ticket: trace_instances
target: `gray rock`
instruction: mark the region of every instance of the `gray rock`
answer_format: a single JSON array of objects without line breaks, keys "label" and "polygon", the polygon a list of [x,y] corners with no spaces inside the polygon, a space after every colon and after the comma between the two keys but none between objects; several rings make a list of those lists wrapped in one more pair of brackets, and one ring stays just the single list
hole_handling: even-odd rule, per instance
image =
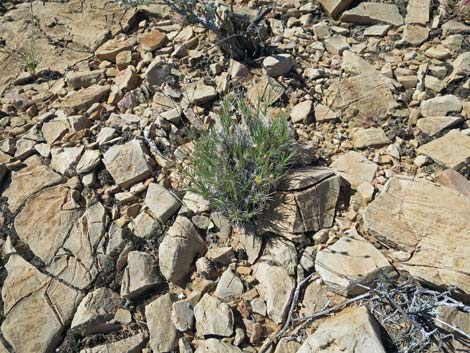
[{"label": "gray rock", "polygon": [[432,98],[422,102],[421,107],[421,114],[425,117],[445,116],[451,112],[460,112],[462,109],[462,103],[460,99],[454,95],[448,94],[448,95]]},{"label": "gray rock", "polygon": [[147,337],[142,333],[137,334],[121,340],[106,344],[97,346],[92,348],[86,348],[80,351],[80,353],[107,353],[111,352],[128,353],[139,353],[140,351],[145,345],[147,341]]},{"label": "gray rock", "polygon": [[267,307],[267,314],[274,322],[278,324],[282,323],[287,313],[289,302],[295,286],[295,281],[289,276],[287,271],[283,268],[278,266],[272,266],[266,263],[259,263],[256,268],[255,276],[259,283],[257,289],[261,296],[265,300]]},{"label": "gray rock", "polygon": [[360,153],[355,151],[351,151],[337,158],[330,166],[335,170],[350,184],[353,189],[355,189],[364,182],[372,182],[378,169],[377,165],[366,158]]},{"label": "gray rock", "polygon": [[117,310],[121,304],[121,300],[120,296],[108,288],[102,287],[91,292],[86,295],[79,305],[72,321],[71,330],[84,336],[99,333],[106,333],[119,327],[113,320]]},{"label": "gray rock", "polygon": [[299,103],[293,107],[291,112],[290,115],[291,120],[293,123],[306,122],[312,111],[313,106],[313,102],[310,100],[306,100],[304,101]]},{"label": "gray rock", "polygon": [[332,245],[318,252],[315,262],[315,268],[319,273],[322,279],[332,292],[348,297],[357,295],[366,291],[366,289],[355,284],[358,283],[365,286],[373,284],[375,280],[382,279],[391,279],[397,275],[385,256],[370,243],[363,238],[353,229],[346,234]]},{"label": "gray rock", "polygon": [[352,2],[352,0],[319,0],[319,2],[325,9],[332,18],[337,19],[342,12],[347,9],[348,9]]},{"label": "gray rock", "polygon": [[190,300],[179,300],[181,301],[174,302],[173,305],[171,317],[173,323],[177,329],[182,332],[189,330],[193,327],[194,319],[194,311],[193,306]]},{"label": "gray rock", "polygon": [[429,30],[427,27],[419,26],[421,25],[406,24],[404,28],[403,35],[402,37],[404,41],[413,45],[420,45],[428,39],[429,35]]},{"label": "gray rock", "polygon": [[360,149],[371,147],[381,147],[387,145],[391,143],[390,139],[388,138],[382,128],[373,128],[366,128],[368,129],[360,128],[353,130],[353,147]]},{"label": "gray rock", "polygon": [[244,353],[237,347],[232,345],[218,340],[214,338],[213,338],[206,340],[201,343],[195,352],[196,353]]},{"label": "gray rock", "polygon": [[183,97],[183,101],[187,104],[201,105],[206,104],[214,100],[217,96],[217,92],[215,88],[211,86],[206,85],[203,81],[199,81],[194,83],[186,85],[186,93]]},{"label": "gray rock", "polygon": [[406,24],[415,24],[426,25],[430,18],[430,14],[431,0],[409,0],[407,8],[407,14],[405,20]]},{"label": "gray rock", "polygon": [[463,134],[458,130],[455,129],[450,131],[445,135],[426,144],[418,148],[418,153],[425,155],[431,158],[436,162],[449,168],[455,169],[457,171],[468,166],[470,159],[470,137]]},{"label": "gray rock", "polygon": [[61,102],[56,104],[57,108],[62,108],[66,112],[71,114],[73,113],[77,113],[85,110],[89,108],[92,104],[97,103],[105,99],[108,95],[110,91],[110,86],[101,86],[96,84],[80,90],[68,96]]},{"label": "gray rock", "polygon": [[288,54],[278,54],[278,55],[266,57],[263,61],[263,66],[265,69],[268,76],[276,78],[280,76],[284,76],[294,67],[295,63],[294,59],[293,59],[292,55]]},{"label": "gray rock", "polygon": [[150,335],[150,347],[154,353],[165,353],[177,349],[178,340],[180,335],[173,323],[171,317],[173,301],[171,292],[161,296],[149,304],[145,308],[145,315],[147,320],[147,324]]},{"label": "gray rock", "polygon": [[128,264],[124,272],[121,287],[121,296],[125,298],[132,299],[143,294],[145,292],[158,286],[161,282],[160,278],[158,274],[157,265],[151,256],[143,252],[131,251],[127,257]]},{"label": "gray rock", "polygon": [[63,175],[73,175],[75,171],[75,167],[79,160],[84,149],[83,145],[78,147],[74,147],[56,148],[51,149],[51,154],[52,158],[51,167],[56,171]]},{"label": "gray rock", "polygon": [[223,300],[232,298],[237,299],[242,295],[244,288],[243,284],[239,277],[229,268],[226,269],[220,278],[214,293],[215,296]]},{"label": "gray rock", "polygon": [[452,286],[457,288],[464,297],[470,298],[470,283],[469,276],[466,270],[470,265],[470,256],[465,246],[470,240],[470,203],[467,197],[452,189],[419,179],[414,180],[406,177],[394,177],[385,186],[381,193],[367,208],[363,216],[366,230],[372,236],[378,239],[394,249],[406,252],[411,255],[404,259],[398,259],[394,266],[407,271],[415,278],[425,283],[440,287]]},{"label": "gray rock", "polygon": [[219,299],[210,295],[205,294],[194,308],[194,313],[196,324],[197,336],[203,336],[212,335],[226,337],[230,337],[233,333],[234,318],[233,313],[230,307]]},{"label": "gray rock", "polygon": [[297,251],[295,246],[292,242],[283,239],[279,237],[273,237],[267,242],[265,250],[265,255],[260,259],[271,264],[282,267],[286,269],[289,275],[294,276],[296,272],[298,261],[297,259],[298,257]]},{"label": "gray rock", "polygon": [[68,86],[75,89],[82,88],[86,88],[94,84],[98,83],[99,80],[105,76],[103,70],[93,70],[95,71],[75,72],[69,72],[65,77]]},{"label": "gray rock", "polygon": [[163,224],[179,210],[180,204],[176,198],[167,190],[161,185],[156,183],[151,183],[148,188],[145,200],[145,202],[153,216],[157,218]]},{"label": "gray rock", "polygon": [[134,219],[129,227],[135,235],[141,238],[145,239],[149,239],[155,236],[158,232],[162,230],[163,225],[159,220],[155,219],[153,215],[150,214],[148,210],[139,213],[135,219]]},{"label": "gray rock", "polygon": [[80,174],[84,174],[92,171],[100,162],[101,161],[100,156],[100,152],[97,150],[85,150],[85,151],[81,157],[76,167],[76,171]]},{"label": "gray rock", "polygon": [[194,263],[195,258],[204,254],[206,250],[206,245],[204,241],[200,236],[191,221],[183,216],[179,216],[170,228],[164,238],[159,247],[159,263],[160,269],[164,277],[169,281],[175,284],[181,284],[186,276],[190,273],[192,264]]},{"label": "gray rock", "polygon": [[144,180],[150,176],[150,168],[147,158],[146,151],[142,143],[137,140],[134,140],[124,144],[112,146],[104,153],[103,162],[117,184],[124,188],[127,188],[140,181]]},{"label": "gray rock", "polygon": [[159,86],[164,83],[166,79],[170,76],[171,72],[171,66],[168,64],[162,61],[160,57],[156,57],[151,63],[148,67],[144,74],[145,79],[147,83],[151,86]]},{"label": "gray rock", "polygon": [[274,353],[297,353],[298,350],[301,346],[301,344],[294,340],[290,340],[286,338],[282,338],[277,345],[275,350]]},{"label": "gray rock", "polygon": [[316,353],[321,351],[323,353],[334,353],[338,352],[347,353],[386,353],[381,341],[380,327],[364,306],[349,308],[322,323],[318,328],[303,344],[297,353]]},{"label": "gray rock", "polygon": [[387,23],[398,27],[404,23],[403,18],[400,14],[397,6],[392,4],[377,3],[369,2],[362,2],[356,7],[343,13],[341,17],[341,21],[355,23],[355,24],[370,25],[381,23]]},{"label": "gray rock", "polygon": [[416,125],[420,130],[424,132],[430,136],[434,136],[446,129],[457,125],[462,122],[462,117],[455,117],[451,116],[443,117],[431,117],[423,118],[418,120]]},{"label": "gray rock", "polygon": [[344,51],[350,49],[350,48],[347,42],[347,38],[344,36],[340,35],[336,35],[329,38],[325,39],[324,43],[325,47],[329,53],[341,55]]}]

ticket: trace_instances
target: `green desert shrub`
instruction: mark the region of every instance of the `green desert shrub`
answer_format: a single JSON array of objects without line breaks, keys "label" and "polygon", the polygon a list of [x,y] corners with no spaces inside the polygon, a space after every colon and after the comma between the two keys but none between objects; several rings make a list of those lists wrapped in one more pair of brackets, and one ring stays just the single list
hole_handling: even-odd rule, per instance
[{"label": "green desert shrub", "polygon": [[197,140],[186,171],[190,183],[189,190],[201,195],[209,200],[213,209],[223,213],[235,224],[242,224],[250,221],[261,212],[272,194],[277,184],[292,164],[295,156],[295,142],[287,120],[285,116],[269,118],[267,114],[267,108],[260,105],[253,106],[244,99],[234,100],[226,96],[221,102],[220,124],[217,124]]}]

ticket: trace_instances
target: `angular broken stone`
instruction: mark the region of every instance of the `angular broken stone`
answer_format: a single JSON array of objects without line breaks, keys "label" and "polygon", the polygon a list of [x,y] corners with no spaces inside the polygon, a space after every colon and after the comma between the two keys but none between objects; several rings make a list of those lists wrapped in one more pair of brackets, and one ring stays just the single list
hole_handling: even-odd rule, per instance
[{"label": "angular broken stone", "polygon": [[405,20],[405,23],[426,25],[430,18],[430,14],[431,0],[408,0],[407,13]]},{"label": "angular broken stone", "polygon": [[91,121],[85,117],[81,115],[73,115],[75,116],[63,117],[59,117],[44,123],[41,130],[43,135],[47,142],[51,146],[58,140],[64,136],[68,132],[76,132],[91,126]]},{"label": "angular broken stone", "polygon": [[337,116],[335,112],[331,110],[328,106],[325,105],[320,103],[320,104],[315,105],[314,111],[315,113],[315,120],[318,122],[336,120]]},{"label": "angular broken stone", "polygon": [[217,336],[228,337],[233,334],[233,330],[234,318],[233,313],[230,307],[219,299],[210,295],[205,294],[194,308],[194,314],[196,322],[196,328],[198,336],[204,336],[213,335]]},{"label": "angular broken stone", "polygon": [[203,81],[199,81],[186,86],[186,92],[182,100],[188,104],[203,105],[212,101],[217,97],[217,92],[215,88],[211,86],[205,85]]},{"label": "angular broken stone", "polygon": [[116,87],[120,90],[128,91],[136,89],[139,86],[140,82],[140,78],[136,71],[134,67],[130,66],[123,70],[118,72],[114,80]]},{"label": "angular broken stone", "polygon": [[162,58],[156,57],[150,64],[144,74],[145,79],[147,83],[151,86],[158,86],[165,82],[165,81],[170,75],[171,70],[171,66],[165,62],[161,61]]},{"label": "angular broken stone", "polygon": [[76,167],[76,169],[77,173],[82,174],[90,172],[101,162],[100,153],[98,150],[85,150],[85,151],[81,157]]},{"label": "angular broken stone", "polygon": [[279,340],[279,341],[274,352],[275,353],[297,353],[298,350],[301,346],[301,344],[294,340],[290,340],[287,338],[283,338]]},{"label": "angular broken stone", "polygon": [[271,105],[278,101],[285,93],[285,89],[278,81],[271,77],[267,76],[264,76],[249,86],[247,92],[247,96],[250,102],[255,105],[262,103],[263,104]]},{"label": "angular broken stone", "polygon": [[157,30],[154,30],[150,32],[145,34],[144,34],[140,42],[140,44],[143,50],[152,52],[162,47],[167,43],[168,39],[167,35],[164,33]]},{"label": "angular broken stone", "polygon": [[144,293],[149,290],[157,287],[161,282],[158,272],[157,265],[153,258],[149,255],[143,252],[135,251],[131,251],[127,256],[127,266],[124,272],[121,287],[121,296],[125,298],[132,299]]},{"label": "angular broken stone", "polygon": [[372,25],[380,23],[387,23],[398,27],[404,23],[403,18],[400,14],[397,6],[392,4],[366,2],[362,2],[356,7],[343,13],[341,17],[341,21],[365,25]]},{"label": "angular broken stone", "polygon": [[310,231],[318,231],[319,229],[332,226],[335,214],[336,206],[339,194],[339,179],[331,169],[320,167],[314,167],[312,168],[301,168],[292,170],[279,185],[278,190],[273,196],[273,199],[268,204],[263,214],[259,218],[257,225],[258,230],[262,232],[272,232],[285,235],[291,233],[302,233]]},{"label": "angular broken stone", "polygon": [[62,176],[56,173],[50,168],[42,164],[41,159],[37,156],[32,156],[25,161],[26,167],[21,169],[18,171],[13,171],[11,177],[12,180],[10,186],[3,192],[2,196],[7,198],[9,207],[12,212],[15,212],[22,203],[30,196],[46,187],[58,184],[64,180]]},{"label": "angular broken stone", "polygon": [[277,77],[286,75],[293,67],[295,64],[293,57],[289,54],[278,54],[278,55],[266,57],[263,61],[263,66],[265,69],[268,76],[276,78]]},{"label": "angular broken stone", "polygon": [[408,24],[404,26],[403,36],[403,40],[413,45],[420,45],[428,39],[429,35],[429,28],[418,25]]},{"label": "angular broken stone", "polygon": [[458,171],[467,167],[470,162],[470,136],[463,135],[459,130],[453,129],[443,136],[428,143],[418,148],[418,153],[425,155],[431,158],[436,162],[448,168],[454,169]]},{"label": "angular broken stone", "polygon": [[153,216],[157,218],[160,222],[164,223],[177,212],[180,207],[180,204],[176,198],[167,190],[159,184],[155,183],[151,183],[148,188],[145,200],[145,202]]},{"label": "angular broken stone", "polygon": [[325,9],[332,18],[337,19],[341,13],[347,9],[348,9],[352,2],[352,0],[319,0],[319,2]]},{"label": "angular broken stone", "polygon": [[18,255],[14,254],[9,257],[5,267],[8,274],[2,286],[3,312],[5,318],[1,325],[1,331],[5,340],[11,345],[15,352],[42,353],[53,352],[60,343],[62,332],[72,319],[75,309],[83,296],[80,292],[42,273]]},{"label": "angular broken stone", "polygon": [[360,149],[371,147],[380,147],[391,143],[390,139],[388,138],[382,128],[370,128],[366,129],[362,128],[357,128],[359,129],[353,130],[353,147]]},{"label": "angular broken stone", "polygon": [[140,333],[121,340],[93,347],[94,348],[86,348],[80,351],[80,353],[105,353],[109,352],[130,353],[139,352],[145,345],[147,341],[147,337],[142,333]]},{"label": "angular broken stone", "polygon": [[330,166],[333,169],[350,184],[353,189],[355,189],[364,182],[372,182],[378,169],[377,165],[366,158],[360,153],[355,151],[350,151],[336,159]]},{"label": "angular broken stone", "polygon": [[173,323],[177,329],[181,332],[185,332],[193,327],[194,317],[194,310],[190,300],[181,300],[173,303],[173,307],[171,317]]},{"label": "angular broken stone", "polygon": [[72,321],[71,330],[84,336],[99,333],[105,333],[116,329],[118,326],[113,320],[117,310],[121,304],[121,300],[120,296],[108,288],[102,287],[87,294],[79,305]]},{"label": "angular broken stone", "polygon": [[380,326],[364,306],[349,308],[323,322],[313,334],[307,338],[297,353],[316,353],[321,351],[323,353],[334,353],[338,352],[347,353],[386,353],[381,340]]},{"label": "angular broken stone", "polygon": [[153,352],[170,352],[176,349],[180,335],[173,323],[171,319],[173,300],[172,293],[168,293],[159,297],[155,300],[145,306],[145,314],[150,335],[150,341],[149,345]]},{"label": "angular broken stone", "polygon": [[432,98],[422,102],[421,105],[421,114],[425,117],[445,116],[449,113],[454,112],[460,112],[462,109],[462,103],[460,99],[454,95],[448,94],[448,95]]},{"label": "angular broken stone", "polygon": [[229,298],[238,298],[242,295],[244,288],[243,284],[239,277],[229,268],[225,270],[220,278],[214,293],[215,296],[223,300]]},{"label": "angular broken stone", "polygon": [[147,159],[146,150],[141,142],[137,140],[133,140],[129,142],[121,145],[114,145],[106,151],[103,156],[103,162],[113,178],[122,188],[127,188],[140,181],[147,179],[150,175],[150,167]]},{"label": "angular broken stone", "polygon": [[314,103],[310,100],[306,100],[302,102],[293,107],[291,112],[290,115],[291,121],[294,123],[303,122],[307,122],[307,120],[312,110],[313,104]]},{"label": "angular broken stone", "polygon": [[136,43],[135,38],[131,37],[124,40],[116,38],[108,41],[101,45],[95,52],[96,57],[101,60],[107,60],[112,62],[116,62],[116,55],[122,51],[131,50]]},{"label": "angular broken stone", "polygon": [[159,247],[159,261],[160,271],[167,280],[175,284],[181,284],[186,276],[190,273],[191,267],[194,262],[195,258],[204,254],[206,250],[206,245],[204,241],[200,236],[191,221],[183,216],[178,216],[174,223],[169,229]]},{"label": "angular broken stone", "polygon": [[67,238],[73,226],[83,214],[84,210],[81,205],[81,201],[79,193],[64,186],[57,186],[46,188],[30,197],[21,211],[16,217],[14,223],[16,231],[20,239],[29,246],[30,250],[44,262],[49,264]]},{"label": "angular broken stone", "polygon": [[452,127],[459,124],[462,120],[462,117],[445,116],[441,117],[430,117],[418,119],[416,126],[422,131],[429,135],[429,136],[433,136],[438,134],[444,130]]},{"label": "angular broken stone", "polygon": [[324,43],[325,47],[329,53],[334,54],[340,55],[346,50],[350,49],[350,48],[347,42],[347,38],[344,36],[340,35],[336,35],[329,38],[325,39]]},{"label": "angular broken stone", "polygon": [[69,113],[76,113],[87,109],[93,104],[105,100],[108,95],[110,90],[110,86],[101,86],[96,84],[80,90],[73,94],[68,96],[61,102],[57,104],[58,107]]},{"label": "angular broken stone", "polygon": [[295,286],[295,282],[288,274],[287,270],[278,266],[272,266],[264,262],[262,262],[257,265],[255,272],[255,276],[259,284],[257,288],[261,296],[265,300],[267,307],[267,314],[274,322],[278,324],[282,323],[286,315],[291,296]]},{"label": "angular broken stone", "polygon": [[393,97],[391,90],[392,87],[390,79],[376,72],[368,72],[356,76],[343,79],[332,83],[326,94],[326,103],[330,108],[336,112],[341,112],[344,117],[357,115],[361,119],[368,119],[372,116],[385,117],[388,111],[397,106],[397,103]]},{"label": "angular broken stone", "polygon": [[391,279],[397,275],[393,268],[384,255],[369,242],[360,236],[355,229],[348,232],[334,244],[318,252],[315,261],[315,268],[319,273],[323,281],[328,286],[330,290],[338,294],[348,297],[358,295],[368,290],[366,288],[358,286],[357,283],[366,286],[372,285],[377,280],[384,280]]},{"label": "angular broken stone", "polygon": [[95,71],[77,72],[68,72],[65,78],[68,86],[75,89],[82,88],[86,88],[94,84],[98,83],[99,80],[105,76],[103,70],[93,70]]},{"label": "angular broken stone", "polygon": [[437,175],[437,182],[442,185],[446,186],[457,191],[462,194],[470,198],[470,181],[466,179],[463,175],[452,169],[447,169]]},{"label": "angular broken stone", "polygon": [[434,184],[425,180],[402,177],[393,177],[386,185],[382,192],[367,208],[364,214],[364,221],[367,232],[392,248],[410,253],[409,259],[400,259],[396,263],[399,269],[406,270],[415,278],[427,284],[442,287],[454,286],[465,298],[470,298],[470,276],[467,270],[470,265],[470,254],[465,250],[470,238],[470,203],[467,197],[452,189]]},{"label": "angular broken stone", "polygon": [[198,348],[196,349],[195,353],[243,353],[239,348],[235,346],[216,339],[215,338],[211,338],[207,340],[206,340],[199,344]]},{"label": "angular broken stone", "polygon": [[278,237],[273,237],[267,242],[265,250],[265,255],[260,259],[263,261],[270,263],[270,264],[280,266],[286,269],[289,275],[294,276],[296,272],[297,268],[298,258],[298,254],[295,245],[291,242],[282,238]]},{"label": "angular broken stone", "polygon": [[80,146],[76,147],[55,148],[51,149],[51,158],[52,156],[51,166],[54,170],[60,173],[60,174],[69,176],[74,174],[75,170],[75,166],[77,165],[83,151],[85,147]]}]

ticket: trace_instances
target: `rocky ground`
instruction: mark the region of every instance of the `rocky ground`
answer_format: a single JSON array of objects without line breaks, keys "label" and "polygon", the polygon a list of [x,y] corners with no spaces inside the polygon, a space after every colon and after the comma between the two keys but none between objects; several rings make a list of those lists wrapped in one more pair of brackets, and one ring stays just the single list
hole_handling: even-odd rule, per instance
[{"label": "rocky ground", "polygon": [[[449,290],[454,299],[470,304],[470,5],[468,1],[396,0],[370,3],[348,0],[282,0],[267,19],[273,32],[268,41],[273,50],[250,67],[230,59],[219,50],[214,34],[199,26],[183,23],[181,18],[160,4],[128,9],[103,0],[72,0],[60,2],[37,1],[32,4],[3,2],[0,20],[0,219],[1,353],[74,353],[135,352],[226,353],[249,352],[297,353],[338,352],[398,352],[395,333],[369,306],[349,298],[369,293],[377,281],[409,282],[439,291]],[[181,170],[199,133],[218,120],[219,99],[230,91],[254,100],[262,93],[272,106],[272,114],[287,111],[301,152],[299,161],[280,186],[274,198],[255,226],[237,227],[196,194],[185,192]],[[440,320],[470,335],[470,313],[443,305]],[[36,76],[23,70],[21,57],[31,42],[32,32],[38,65]],[[344,302],[348,303],[305,325],[301,319]],[[236,2],[246,11],[270,4],[270,0]],[[454,351],[470,352],[469,340],[452,343]]]}]

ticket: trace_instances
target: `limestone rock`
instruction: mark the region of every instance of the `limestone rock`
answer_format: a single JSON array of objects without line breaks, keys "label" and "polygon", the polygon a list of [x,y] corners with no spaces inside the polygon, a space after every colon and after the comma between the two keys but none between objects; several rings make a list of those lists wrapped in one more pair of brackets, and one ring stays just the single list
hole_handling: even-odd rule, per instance
[{"label": "limestone rock", "polygon": [[195,259],[205,253],[206,249],[206,245],[204,241],[200,236],[190,220],[182,216],[178,216],[174,223],[169,229],[159,247],[159,263],[160,269],[164,277],[169,281],[176,284],[181,284],[185,277],[190,273],[191,267]]},{"label": "limestone rock", "polygon": [[404,26],[403,36],[403,40],[413,45],[420,45],[428,39],[429,35],[429,31],[427,27],[423,27],[419,25],[408,24]]},{"label": "limestone rock", "polygon": [[52,158],[51,167],[56,171],[63,175],[73,175],[75,167],[78,163],[84,148],[82,145],[78,147],[74,147],[56,148],[51,149],[51,154]]},{"label": "limestone rock", "polygon": [[80,90],[73,94],[66,97],[62,102],[58,103],[58,107],[63,109],[68,112],[72,113],[76,113],[87,109],[93,104],[105,99],[108,95],[110,90],[110,86],[101,86],[96,84]]},{"label": "limestone rock", "polygon": [[294,67],[295,63],[293,57],[289,54],[278,54],[278,55],[266,57],[263,61],[263,66],[265,69],[268,76],[276,78],[280,76],[284,76]]},{"label": "limestone rock", "polygon": [[273,195],[273,199],[268,204],[264,212],[259,218],[257,225],[259,232],[272,232],[285,235],[289,234],[302,233],[309,231],[316,231],[322,228],[331,227],[334,219],[337,201],[339,193],[339,181],[337,176],[333,173],[331,169],[320,167],[293,169],[279,184],[278,191]]},{"label": "limestone rock", "polygon": [[260,102],[269,106],[273,104],[279,100],[284,94],[286,89],[278,81],[271,77],[267,76],[263,76],[263,77],[259,79],[253,84],[248,87],[247,94],[248,98],[252,104],[257,104]]},{"label": "limestone rock", "polygon": [[329,53],[334,54],[340,55],[346,50],[350,49],[350,48],[347,42],[347,38],[344,36],[340,35],[336,35],[329,38],[325,39],[324,43],[325,47]]},{"label": "limestone rock", "polygon": [[437,175],[437,182],[442,185],[446,186],[457,191],[462,194],[470,198],[470,181],[465,178],[464,176],[452,169],[447,169]]},{"label": "limestone rock", "polygon": [[284,268],[276,266],[272,266],[263,262],[257,265],[255,276],[259,283],[258,288],[259,293],[266,302],[268,315],[274,322],[278,324],[282,323],[287,311],[291,295],[292,295],[295,287],[295,282]]},{"label": "limestone rock", "polygon": [[217,92],[215,88],[211,86],[205,85],[203,81],[199,81],[186,86],[187,91],[182,100],[188,104],[203,105],[208,103],[214,100],[217,96]]},{"label": "limestone rock", "polygon": [[139,86],[140,82],[140,78],[136,71],[134,67],[130,66],[123,70],[118,72],[114,80],[116,86],[119,90],[123,90],[128,91],[135,89]]},{"label": "limestone rock", "polygon": [[28,197],[45,188],[59,183],[63,181],[63,177],[55,172],[50,168],[42,164],[41,159],[37,156],[32,156],[25,161],[26,167],[21,169],[18,171],[13,171],[11,177],[12,181],[9,187],[4,191],[2,196],[6,197],[8,200],[8,204],[11,211],[15,212],[18,208]]},{"label": "limestone rock", "polygon": [[338,352],[347,353],[386,353],[381,341],[380,327],[373,317],[371,316],[366,308],[362,306],[346,309],[339,314],[322,323],[312,335],[308,337],[297,353],[314,353],[318,352],[327,353],[334,353]]},{"label": "limestone rock", "polygon": [[102,287],[87,294],[78,307],[73,319],[70,329],[84,336],[99,333],[105,333],[115,329],[118,327],[113,321],[116,312],[120,305],[121,301],[120,296],[108,288]]},{"label": "limestone rock", "polygon": [[150,64],[144,74],[145,79],[147,83],[151,86],[158,86],[165,82],[166,78],[170,76],[171,66],[164,62],[160,60],[162,58],[156,57]]},{"label": "limestone rock", "polygon": [[80,353],[106,353],[110,352],[129,353],[135,353],[139,352],[145,346],[147,339],[143,333],[140,333],[121,340],[93,347],[94,348],[86,348],[80,351]]},{"label": "limestone rock", "polygon": [[421,114],[425,117],[445,116],[451,112],[460,112],[462,109],[462,104],[461,100],[457,97],[449,94],[450,95],[441,96],[429,99],[421,103]]},{"label": "limestone rock", "polygon": [[121,145],[114,145],[106,151],[103,156],[103,162],[115,181],[123,188],[127,188],[140,181],[144,180],[150,176],[150,167],[147,160],[146,150],[144,148],[143,144],[137,140],[133,140],[129,142]]},{"label": "limestone rock", "polygon": [[373,245],[357,234],[356,230],[351,230],[336,242],[332,245],[318,252],[315,263],[315,268],[319,273],[322,279],[332,292],[348,297],[358,295],[367,290],[354,284],[357,283],[367,286],[371,285],[376,279],[390,279],[396,276],[395,271],[388,261],[380,251],[376,249]]},{"label": "limestone rock", "polygon": [[214,338],[210,338],[210,339],[203,341],[199,346],[195,352],[196,353],[242,353],[242,352],[239,348],[235,346],[218,340]]},{"label": "limestone rock", "polygon": [[371,147],[380,147],[391,143],[390,139],[388,138],[382,128],[370,128],[366,129],[360,128],[353,131],[353,147],[360,149]]},{"label": "limestone rock", "polygon": [[325,9],[332,18],[337,19],[341,13],[347,9],[348,9],[352,2],[352,0],[319,0],[319,2]]},{"label": "limestone rock", "polygon": [[294,340],[289,340],[286,338],[282,338],[277,345],[275,350],[274,353],[297,353],[298,350],[301,346],[301,344]]},{"label": "limestone rock", "polygon": [[56,280],[44,275],[18,255],[14,254],[10,256],[5,266],[8,274],[3,284],[2,293],[3,307],[5,318],[1,325],[1,331],[6,341],[11,345],[15,352],[42,353],[53,352],[60,342],[62,331],[71,322],[75,309],[83,296],[80,292],[65,285]]},{"label": "limestone rock", "polygon": [[65,78],[67,85],[75,89],[86,88],[94,84],[98,83],[99,80],[104,77],[104,72],[101,70],[93,70],[95,71],[77,72],[68,72]]},{"label": "limestone rock", "polygon": [[463,121],[461,117],[454,117],[450,116],[446,117],[431,117],[423,118],[418,120],[416,125],[420,130],[424,132],[430,136],[433,136],[438,134],[444,130],[459,124],[459,123]]},{"label": "limestone rock", "polygon": [[116,62],[116,55],[122,51],[131,50],[136,43],[135,39],[131,38],[123,40],[116,38],[110,40],[106,42],[97,49],[95,53],[96,57],[101,60],[107,60],[112,62]]},{"label": "limestone rock", "polygon": [[404,23],[403,18],[400,14],[396,5],[390,4],[367,2],[362,2],[356,7],[343,13],[341,17],[341,21],[354,23],[356,24],[369,25],[381,23],[387,23],[398,27]]},{"label": "limestone rock", "polygon": [[153,216],[160,220],[163,224],[179,210],[180,204],[176,198],[167,190],[159,184],[155,183],[151,183],[148,188],[145,200],[145,202]]},{"label": "limestone rock", "polygon": [[100,152],[97,150],[85,150],[85,151],[81,157],[76,167],[76,169],[77,173],[82,174],[90,172],[101,162],[100,156]]},{"label": "limestone rock", "polygon": [[186,331],[192,328],[194,320],[194,311],[193,306],[190,300],[179,300],[181,301],[174,302],[171,317],[173,323],[178,330],[182,332]]},{"label": "limestone rock", "polygon": [[318,122],[336,120],[337,116],[335,112],[333,111],[327,106],[323,104],[317,104],[314,109],[315,115],[315,120]]},{"label": "limestone rock", "polygon": [[82,215],[84,211],[80,204],[81,201],[78,193],[64,186],[57,186],[44,189],[28,199],[20,213],[16,216],[14,224],[19,237],[22,241],[28,245],[32,252],[47,264],[53,259],[69,235],[72,228],[77,222]]},{"label": "limestone rock", "polygon": [[179,337],[179,333],[173,323],[171,317],[173,301],[171,292],[161,296],[160,296],[145,307],[145,315],[147,320],[147,324],[150,335],[150,347],[154,353],[164,353],[176,350]]},{"label": "limestone rock", "polygon": [[291,120],[293,123],[306,122],[312,110],[313,106],[313,102],[311,100],[307,100],[300,103],[293,107],[291,112],[290,115]]},{"label": "limestone rock", "polygon": [[331,168],[337,171],[346,181],[350,183],[351,187],[355,189],[364,182],[372,182],[378,169],[377,165],[366,158],[360,153],[355,151],[351,151],[337,158],[331,165]]},{"label": "limestone rock", "polygon": [[297,251],[295,246],[292,242],[283,239],[279,237],[273,237],[267,242],[265,250],[265,255],[260,259],[271,264],[279,266],[285,268],[290,276],[295,276],[296,271],[297,267],[298,257]]},{"label": "limestone rock", "polygon": [[431,0],[409,0],[407,8],[407,14],[405,20],[406,23],[426,25],[430,18],[430,14]]},{"label": "limestone rock", "polygon": [[470,158],[470,137],[463,134],[458,130],[455,129],[450,131],[445,135],[426,144],[418,148],[418,152],[431,158],[436,162],[450,168],[457,170],[464,168],[468,165]]},{"label": "limestone rock", "polygon": [[442,45],[436,45],[426,50],[425,53],[426,56],[433,59],[443,60],[449,58],[452,54],[450,50]]},{"label": "limestone rock", "polygon": [[197,336],[217,335],[216,336],[228,337],[232,335],[233,331],[234,318],[233,313],[230,307],[219,299],[210,295],[205,294],[194,308],[194,314],[196,321]]},{"label": "limestone rock", "polygon": [[419,179],[415,180],[404,177],[394,177],[387,184],[379,196],[369,205],[364,214],[364,221],[367,232],[391,247],[412,254],[409,259],[401,260],[396,264],[400,268],[410,272],[412,276],[425,283],[437,286],[454,286],[468,298],[470,293],[470,281],[467,269],[470,264],[470,258],[466,246],[470,239],[470,220],[468,216],[470,205],[468,198],[454,190]]},{"label": "limestone rock", "polygon": [[151,256],[143,252],[131,251],[127,256],[127,262],[128,264],[124,272],[121,288],[121,297],[132,299],[159,285],[161,281],[158,275],[157,265]]},{"label": "limestone rock", "polygon": [[243,292],[244,288],[243,284],[239,277],[229,268],[225,270],[220,278],[214,293],[215,296],[223,300],[229,298],[239,298]]}]

